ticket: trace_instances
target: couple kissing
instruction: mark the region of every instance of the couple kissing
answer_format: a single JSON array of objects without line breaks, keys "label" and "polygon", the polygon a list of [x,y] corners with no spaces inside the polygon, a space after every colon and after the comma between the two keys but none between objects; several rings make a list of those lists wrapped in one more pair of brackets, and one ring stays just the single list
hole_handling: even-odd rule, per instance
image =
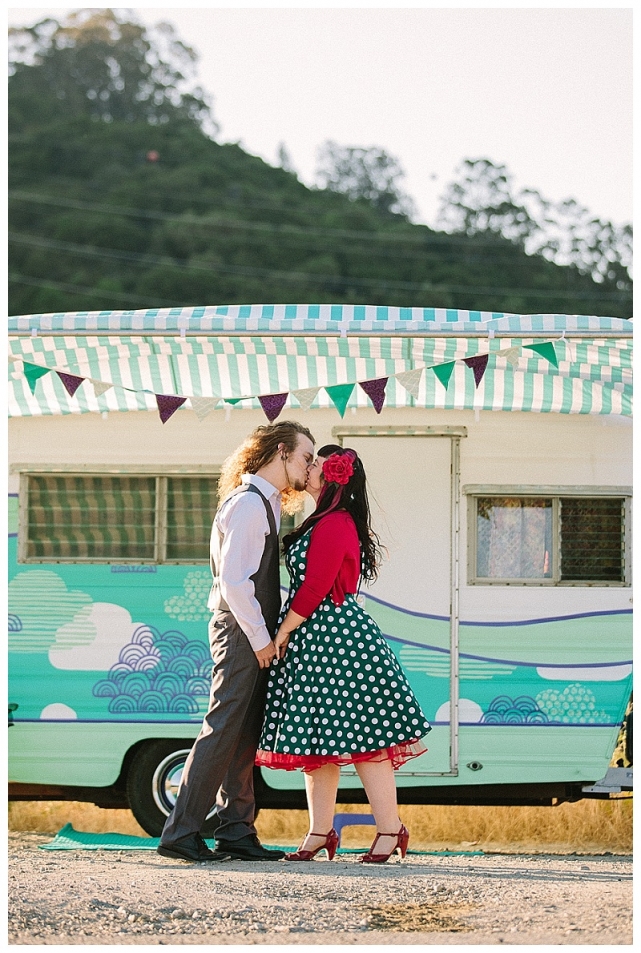
[{"label": "couple kissing", "polygon": [[[341,765],[353,765],[362,782],[376,822],[376,838],[360,861],[381,864],[397,851],[405,857],[409,835],[398,816],[394,768],[427,750],[421,740],[431,729],[400,665],[374,621],[357,601],[360,583],[375,580],[381,561],[380,541],[372,529],[364,465],[355,451],[330,444],[316,451],[312,433],[296,421],[285,421],[257,428],[224,463],[219,486],[219,506],[211,529],[210,560],[213,581],[208,603],[210,611],[209,636],[213,665],[209,709],[185,765],[175,805],[164,827],[158,854],[194,862],[312,860],[322,849],[333,860],[339,839],[333,824]],[[289,854],[262,846],[255,830],[254,764],[269,768],[304,771],[310,828],[298,850]],[[291,584],[285,604],[281,607],[278,536],[281,512],[299,508],[302,490],[315,500],[315,510],[282,541]],[[215,803],[219,821],[215,849],[210,851],[199,831]]]}]

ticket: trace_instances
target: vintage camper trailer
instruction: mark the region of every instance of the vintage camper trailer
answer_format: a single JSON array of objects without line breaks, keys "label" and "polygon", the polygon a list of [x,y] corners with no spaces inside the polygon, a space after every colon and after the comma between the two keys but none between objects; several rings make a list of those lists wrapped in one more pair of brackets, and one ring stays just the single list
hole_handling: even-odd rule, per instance
[{"label": "vintage camper trailer", "polygon": [[[184,759],[206,710],[210,661],[207,642],[208,546],[220,465],[251,429],[275,414],[304,421],[321,444],[338,441],[362,454],[374,500],[374,520],[389,553],[379,580],[361,594],[406,671],[432,726],[428,752],[398,771],[399,798],[405,803],[549,804],[631,788],[629,765],[609,770],[631,697],[631,324],[621,319],[556,315],[521,316],[473,312],[345,306],[284,305],[42,315],[10,318],[9,632],[10,796],[89,800],[105,806],[128,806],[148,833],[158,834],[173,802]],[[256,775],[259,806],[304,806],[302,774],[261,769]],[[364,800],[355,771],[343,770],[340,797],[344,802]]]}]

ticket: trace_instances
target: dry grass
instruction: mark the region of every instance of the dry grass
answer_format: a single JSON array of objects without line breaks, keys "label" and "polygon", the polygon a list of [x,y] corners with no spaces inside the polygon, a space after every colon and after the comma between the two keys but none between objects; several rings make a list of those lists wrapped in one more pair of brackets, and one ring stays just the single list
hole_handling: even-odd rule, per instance
[{"label": "dry grass", "polygon": [[[410,830],[412,849],[469,849],[556,852],[597,852],[632,853],[632,799],[621,798],[609,801],[587,800],[555,807],[485,807],[400,805],[400,817]],[[12,802],[9,807],[9,826],[11,830],[40,832],[53,834],[69,822],[77,830],[96,832],[114,832],[145,836],[128,810],[107,810],[79,802]],[[307,829],[307,812],[263,810],[257,820],[258,832],[264,843],[294,845],[300,841]],[[354,826],[345,829],[341,844],[346,847],[369,847],[374,831],[370,826]],[[368,805],[338,805],[338,812],[369,813]]]}]

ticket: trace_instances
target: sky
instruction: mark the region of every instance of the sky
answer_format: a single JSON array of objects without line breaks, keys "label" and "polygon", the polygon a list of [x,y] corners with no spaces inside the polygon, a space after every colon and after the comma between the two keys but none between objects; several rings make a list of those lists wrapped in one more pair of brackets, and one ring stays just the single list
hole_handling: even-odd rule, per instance
[{"label": "sky", "polygon": [[[284,143],[298,177],[308,185],[314,183],[318,147],[329,138],[344,146],[379,147],[398,159],[406,174],[400,185],[415,201],[417,222],[435,225],[440,197],[463,158],[485,158],[507,167],[517,188],[532,187],[552,202],[573,198],[599,217],[621,224],[632,220],[632,8],[603,2],[595,6],[550,5],[527,9],[508,5],[480,6],[470,0],[463,6],[409,4],[400,9],[373,3],[281,7],[247,1],[242,4],[182,8],[141,3],[128,9],[147,26],[167,20],[198,54],[198,81],[213,98],[213,114],[220,125],[219,142],[239,142],[244,149],[277,166],[279,144]],[[59,9],[23,6],[9,10],[9,25],[33,24],[45,16],[61,17],[82,4]]]}]

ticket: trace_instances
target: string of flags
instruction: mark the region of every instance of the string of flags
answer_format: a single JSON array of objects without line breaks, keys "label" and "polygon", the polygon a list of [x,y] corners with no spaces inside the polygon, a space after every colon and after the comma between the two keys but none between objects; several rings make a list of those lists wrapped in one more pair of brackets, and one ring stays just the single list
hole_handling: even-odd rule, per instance
[{"label": "string of flags", "polygon": [[[161,422],[165,424],[179,408],[189,400],[193,411],[201,422],[221,401],[231,406],[248,399],[257,399],[269,421],[273,422],[280,414],[290,396],[294,396],[305,411],[310,409],[320,390],[324,389],[342,418],[356,384],[365,392],[378,415],[384,407],[386,389],[390,376],[376,379],[340,384],[319,386],[266,395],[250,395],[234,398],[184,396],[161,394],[154,394]],[[486,353],[433,365],[427,365],[390,375],[417,400],[422,375],[427,370],[432,370],[443,387],[447,389],[456,364],[462,362],[473,371],[475,387],[478,388],[487,368],[490,354]],[[9,355],[10,362],[23,361],[22,372],[33,395],[39,379],[50,373],[56,373],[70,397],[74,397],[79,387],[86,381],[91,383],[97,398],[113,387],[121,385],[71,374],[67,372],[26,361],[22,356]],[[557,354],[552,340],[530,344],[510,347],[491,352],[495,355],[503,357],[514,367],[518,364],[521,348],[528,348],[558,368]],[[134,387],[123,389],[133,391]]]}]

